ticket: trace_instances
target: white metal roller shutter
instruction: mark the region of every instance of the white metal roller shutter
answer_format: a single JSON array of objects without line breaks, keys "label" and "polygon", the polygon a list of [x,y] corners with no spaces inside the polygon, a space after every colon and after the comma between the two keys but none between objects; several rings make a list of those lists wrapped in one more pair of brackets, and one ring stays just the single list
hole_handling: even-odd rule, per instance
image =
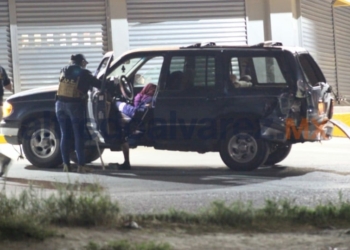
[{"label": "white metal roller shutter", "polygon": [[329,0],[302,0],[301,4],[302,26],[302,46],[308,50],[318,63],[326,77],[327,82],[333,86],[336,86],[336,72],[335,49],[333,26],[332,6]]},{"label": "white metal roller shutter", "polygon": [[83,53],[89,62],[88,69],[94,71],[107,48],[106,15],[106,5],[105,0],[62,0],[58,1],[44,0],[26,1],[28,0],[16,0],[16,6],[18,30],[18,38],[19,70],[20,74],[21,90],[31,89],[35,87],[58,84],[59,71],[63,66],[67,65],[72,54]]},{"label": "white metal roller shutter", "polygon": [[11,67],[10,60],[11,55],[10,50],[10,42],[9,21],[9,16],[8,1],[0,0],[0,65],[5,68],[5,69],[9,75],[12,71],[10,67]]},{"label": "white metal roller shutter", "polygon": [[350,70],[349,66],[350,58],[350,7],[337,7],[334,12],[335,22],[336,51],[337,63],[337,69],[338,85],[340,97],[345,97],[348,102],[350,101]]},{"label": "white metal roller shutter", "polygon": [[127,0],[127,14],[129,25],[129,39],[131,48],[155,46],[180,45],[188,45],[200,42],[215,42],[220,45],[221,44],[240,45],[247,44],[246,21],[245,0],[239,0],[170,0]]}]

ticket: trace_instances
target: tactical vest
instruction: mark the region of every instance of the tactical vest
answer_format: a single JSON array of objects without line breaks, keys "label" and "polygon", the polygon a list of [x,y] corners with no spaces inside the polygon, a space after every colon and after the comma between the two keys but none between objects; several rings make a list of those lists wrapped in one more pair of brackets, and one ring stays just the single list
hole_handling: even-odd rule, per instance
[{"label": "tactical vest", "polygon": [[80,91],[78,89],[78,85],[80,77],[80,75],[79,77],[80,70],[78,74],[71,74],[70,70],[68,69],[71,67],[79,67],[77,66],[69,66],[68,68],[64,68],[61,73],[59,80],[60,80],[58,89],[57,94],[60,97],[64,97],[78,99],[84,99],[85,95]]}]

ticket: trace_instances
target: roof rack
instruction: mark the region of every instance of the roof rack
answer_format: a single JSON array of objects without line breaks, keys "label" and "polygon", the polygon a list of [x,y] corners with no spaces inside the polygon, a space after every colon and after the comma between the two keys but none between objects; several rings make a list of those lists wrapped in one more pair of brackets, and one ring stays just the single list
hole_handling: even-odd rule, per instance
[{"label": "roof rack", "polygon": [[196,48],[205,47],[209,47],[216,46],[216,43],[212,42],[207,42],[205,43],[196,43],[188,46],[180,47],[181,48]]},{"label": "roof rack", "polygon": [[214,42],[208,42],[203,45],[201,46],[204,47],[209,47],[216,46],[216,43]]},{"label": "roof rack", "polygon": [[250,46],[253,47],[270,47],[279,46],[283,46],[282,42],[274,41],[266,41],[264,42]]}]

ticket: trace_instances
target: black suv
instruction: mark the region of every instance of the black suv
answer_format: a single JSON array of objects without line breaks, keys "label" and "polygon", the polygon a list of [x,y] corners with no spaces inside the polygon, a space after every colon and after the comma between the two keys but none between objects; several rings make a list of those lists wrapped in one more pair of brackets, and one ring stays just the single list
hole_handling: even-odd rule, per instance
[{"label": "black suv", "polygon": [[[98,159],[97,142],[101,149],[108,148],[114,151],[120,150],[120,145],[126,137],[132,147],[148,146],[163,150],[193,151],[201,153],[210,152],[219,152],[224,163],[232,170],[246,171],[255,169],[264,164],[271,165],[280,162],[289,154],[292,144],[307,141],[317,141],[330,139],[333,127],[330,123],[333,111],[333,100],[330,87],[318,65],[306,50],[299,48],[288,48],[279,43],[269,43],[265,42],[254,46],[218,46],[213,43],[205,44],[196,44],[186,47],[149,48],[131,51],[114,60],[112,52],[105,54],[95,74],[103,83],[101,89],[90,89],[87,104],[86,149],[87,163]],[[32,164],[39,167],[55,167],[62,163],[59,146],[60,136],[54,110],[55,96],[57,85],[21,92],[9,97],[4,105],[4,117],[1,123],[2,133],[9,144],[22,144],[25,155]],[[157,88],[152,104],[145,110],[136,112],[134,117],[121,116],[116,106],[116,101],[132,102],[134,96],[148,83],[156,84]],[[72,153],[72,161],[76,160]]]}]

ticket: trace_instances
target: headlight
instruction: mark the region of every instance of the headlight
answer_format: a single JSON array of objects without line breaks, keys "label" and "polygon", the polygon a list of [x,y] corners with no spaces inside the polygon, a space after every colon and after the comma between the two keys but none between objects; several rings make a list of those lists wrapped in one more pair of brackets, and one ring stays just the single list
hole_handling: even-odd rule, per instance
[{"label": "headlight", "polygon": [[6,101],[5,101],[3,105],[3,117],[5,117],[9,116],[12,112],[13,108],[11,104]]}]

